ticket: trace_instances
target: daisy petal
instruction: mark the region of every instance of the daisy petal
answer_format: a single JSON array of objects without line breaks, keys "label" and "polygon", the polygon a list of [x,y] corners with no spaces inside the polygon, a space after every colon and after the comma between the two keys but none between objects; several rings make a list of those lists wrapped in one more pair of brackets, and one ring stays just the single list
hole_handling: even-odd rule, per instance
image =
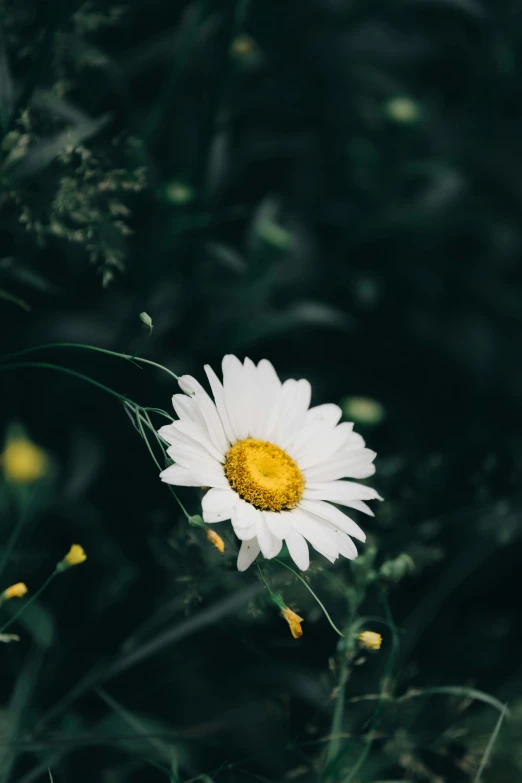
[{"label": "daisy petal", "polygon": [[358,555],[357,549],[355,545],[348,535],[341,531],[336,531],[336,536],[339,548],[340,554],[347,558],[351,560],[355,559]]},{"label": "daisy petal", "polygon": [[285,538],[289,527],[287,519],[287,512],[276,512],[264,511],[265,520],[271,533],[277,538],[281,540]]},{"label": "daisy petal", "polygon": [[263,555],[267,560],[275,556],[273,553],[278,543],[281,544],[276,537],[273,536],[267,525],[264,514],[260,514],[256,519],[256,535]]},{"label": "daisy petal", "polygon": [[328,557],[336,558],[339,552],[333,531],[329,530],[327,526],[322,524],[320,519],[298,508],[292,511],[290,515],[290,524],[308,540],[316,550]]},{"label": "daisy petal", "polygon": [[263,513],[250,504],[237,496],[237,500],[232,517],[232,523],[235,529],[255,526],[257,517]]},{"label": "daisy petal", "polygon": [[173,409],[180,420],[192,422],[204,428],[205,428],[205,422],[200,410],[199,406],[195,399],[189,397],[185,394],[175,394],[172,398]]},{"label": "daisy petal", "polygon": [[176,486],[183,486],[196,487],[201,486],[199,478],[183,467],[179,465],[171,465],[160,473],[160,479],[164,482]]},{"label": "daisy petal", "polygon": [[364,542],[366,540],[366,536],[364,532],[355,522],[334,506],[329,503],[319,500],[303,500],[300,501],[300,506],[303,510],[328,521],[335,527],[356,538]]},{"label": "daisy petal", "polygon": [[307,543],[305,539],[300,532],[291,526],[289,527],[285,540],[290,556],[299,569],[303,571],[307,570],[310,562],[309,557],[309,551]]},{"label": "daisy petal", "polygon": [[243,541],[238,555],[237,566],[238,570],[242,572],[248,569],[248,568],[254,561],[260,552],[260,547],[257,538],[251,538],[253,539]]},{"label": "daisy petal", "polygon": [[307,482],[313,482],[330,481],[345,477],[356,478],[362,478],[373,474],[376,470],[371,463],[376,457],[376,453],[368,449],[357,449],[349,453],[350,457],[346,456],[340,459],[334,456],[330,459],[307,468],[302,468]]},{"label": "daisy petal", "polygon": [[227,520],[231,518],[234,507],[238,499],[237,495],[232,489],[211,488],[205,495],[202,500],[202,515],[205,522],[215,522]]},{"label": "daisy petal", "polygon": [[231,424],[226,407],[224,389],[215,372],[209,365],[205,365],[204,368],[211,387],[218,413],[221,419],[225,434],[230,444],[234,443],[237,439],[236,435]]},{"label": "daisy petal", "polygon": [[382,499],[374,489],[354,482],[341,480],[339,481],[333,481],[307,484],[303,493],[303,498],[313,500],[325,500],[342,505],[349,505],[354,500],[361,500]]},{"label": "daisy petal", "polygon": [[242,527],[234,527],[234,532],[237,538],[241,540],[250,540],[256,536],[256,528],[254,524],[254,526],[241,528]]},{"label": "daisy petal", "polygon": [[218,463],[223,462],[223,456],[214,446],[211,441],[207,432],[201,427],[195,423],[184,420],[179,420],[163,426],[158,430],[158,434],[169,444],[174,445],[180,440],[186,443],[193,441],[203,446],[211,457],[213,457]]},{"label": "daisy petal", "polygon": [[257,385],[258,391],[257,395],[258,407],[257,414],[251,425],[251,435],[256,438],[267,440],[269,435],[268,429],[271,415],[273,411],[278,409],[282,385],[271,363],[267,360],[263,359],[259,363],[257,367]]},{"label": "daisy petal", "polygon": [[178,382],[181,389],[198,403],[201,413],[205,421],[211,441],[223,457],[228,449],[229,444],[224,432],[223,425],[215,404],[199,382],[191,376],[186,375],[179,378]]},{"label": "daisy petal", "polygon": [[223,378],[223,383],[226,407],[232,429],[239,440],[247,438],[249,431],[248,402],[245,398],[243,389],[244,383],[243,366],[237,357],[233,355],[226,355],[223,360],[222,364]]}]

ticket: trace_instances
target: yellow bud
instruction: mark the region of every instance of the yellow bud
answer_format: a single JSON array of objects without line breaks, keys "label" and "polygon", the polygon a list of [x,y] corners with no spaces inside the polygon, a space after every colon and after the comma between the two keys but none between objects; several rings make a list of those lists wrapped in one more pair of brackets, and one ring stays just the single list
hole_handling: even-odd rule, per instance
[{"label": "yellow bud", "polygon": [[379,650],[381,646],[382,642],[382,637],[379,633],[368,631],[364,631],[358,634],[357,638],[361,647],[371,650]]},{"label": "yellow bud", "polygon": [[224,553],[225,546],[224,542],[220,535],[215,532],[210,528],[207,532],[207,539],[217,548],[220,553]]},{"label": "yellow bud", "polygon": [[13,598],[21,598],[28,592],[28,588],[25,584],[20,582],[13,585],[9,587],[3,592],[2,596],[5,601],[9,600]]},{"label": "yellow bud", "polygon": [[47,466],[47,459],[44,451],[27,439],[18,437],[9,441],[2,456],[3,467],[5,475],[8,481],[19,484],[27,484],[35,482],[45,474]]},{"label": "yellow bud", "polygon": [[64,558],[59,564],[60,571],[69,567],[75,566],[84,562],[88,558],[82,546],[77,544],[73,544],[67,554]]},{"label": "yellow bud", "polygon": [[288,607],[284,607],[281,613],[283,617],[287,622],[289,626],[292,636],[296,639],[302,636],[303,632],[301,626],[303,619]]}]

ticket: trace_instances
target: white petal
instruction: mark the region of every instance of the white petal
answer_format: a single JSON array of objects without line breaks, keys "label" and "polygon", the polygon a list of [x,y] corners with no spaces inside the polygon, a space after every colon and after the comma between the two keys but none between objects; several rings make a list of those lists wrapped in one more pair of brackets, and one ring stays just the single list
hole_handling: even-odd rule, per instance
[{"label": "white petal", "polygon": [[184,394],[174,394],[172,400],[174,410],[180,420],[189,421],[194,423],[206,429],[205,421],[201,413],[199,405],[195,399]]},{"label": "white petal", "polygon": [[299,465],[302,470],[323,462],[331,458],[336,452],[342,448],[351,434],[352,424],[346,422],[338,425],[333,429],[324,429],[308,442],[298,458]]},{"label": "white petal", "polygon": [[285,537],[288,530],[288,512],[277,512],[264,511],[264,516],[270,531],[277,539],[283,540]]},{"label": "white petal", "polygon": [[375,468],[370,464],[376,458],[376,453],[368,449],[357,449],[347,453],[351,457],[344,457],[340,459],[335,455],[331,458],[307,468],[302,468],[307,482],[316,482],[329,481],[347,477],[352,478],[360,478],[367,477],[375,472]]},{"label": "white petal", "polygon": [[374,489],[354,482],[341,480],[339,481],[333,481],[307,484],[303,493],[303,498],[313,500],[325,500],[342,505],[350,505],[353,500],[361,500],[382,499]]},{"label": "white petal", "polygon": [[231,519],[232,514],[234,507],[238,500],[238,496],[233,490],[229,489],[213,488],[206,493],[202,500],[202,515],[205,522],[216,522]]},{"label": "white petal", "polygon": [[233,429],[226,409],[224,389],[215,372],[208,364],[204,368],[207,375],[215,401],[218,412],[221,419],[226,436],[230,444],[233,444],[237,439],[236,435]]},{"label": "white petal", "polygon": [[212,443],[208,434],[203,428],[194,423],[187,421],[175,421],[170,424],[162,426],[158,432],[165,441],[173,445],[180,441],[184,442],[188,444],[193,441],[202,445],[210,455],[218,462],[223,462],[223,456],[215,447]]},{"label": "white petal", "polygon": [[295,459],[299,459],[307,443],[321,432],[327,431],[331,431],[341,418],[342,412],[338,405],[330,404],[325,404],[309,409],[306,414],[305,422],[301,430],[295,433],[291,442],[288,447]]},{"label": "white petal", "polygon": [[256,529],[255,525],[248,527],[234,527],[234,532],[237,538],[241,540],[250,540],[256,536]]},{"label": "white petal", "polygon": [[304,425],[307,411],[309,407],[311,395],[311,387],[309,382],[303,379],[298,381],[290,379],[282,383],[281,400],[277,426],[275,432],[275,443],[283,448],[285,448],[291,440],[295,433],[300,431]]},{"label": "white petal", "polygon": [[232,523],[235,530],[241,528],[249,527],[255,526],[257,518],[262,512],[257,509],[251,504],[238,497],[237,499],[232,517]]},{"label": "white petal", "polygon": [[178,382],[183,391],[196,400],[199,405],[201,413],[205,421],[211,439],[214,445],[223,457],[229,447],[229,443],[225,435],[222,422],[217,410],[215,404],[199,382],[191,376],[186,375],[179,378]]},{"label": "white petal", "polygon": [[259,514],[256,520],[256,535],[263,555],[266,559],[270,559],[276,556],[279,552],[283,543],[271,533],[265,519],[264,514]]},{"label": "white petal", "polygon": [[260,551],[259,544],[257,538],[251,538],[253,539],[243,541],[238,556],[237,565],[238,571],[245,571],[254,562]]},{"label": "white petal", "polygon": [[185,468],[178,465],[171,465],[160,473],[161,480],[166,483],[177,486],[183,486],[196,487],[201,486],[200,479]]},{"label": "white petal", "polygon": [[248,402],[245,398],[244,389],[244,385],[243,366],[237,357],[233,355],[226,355],[223,359],[222,365],[223,375],[223,382],[226,407],[231,425],[238,439],[242,440],[248,437],[249,421],[249,414]]},{"label": "white petal", "polygon": [[352,500],[343,504],[350,508],[352,508],[368,515],[374,517],[375,515],[372,509],[364,502],[360,500]]},{"label": "white petal", "polygon": [[321,520],[298,508],[292,511],[290,517],[290,524],[302,534],[312,545],[316,550],[330,558],[336,558],[339,552],[334,533],[321,523]]},{"label": "white petal", "polygon": [[364,542],[366,540],[366,536],[364,532],[355,522],[334,506],[329,503],[318,500],[313,501],[302,499],[299,506],[304,510],[317,516],[327,520],[333,525],[348,534]]},{"label": "white petal", "polygon": [[300,570],[305,571],[308,569],[310,563],[308,546],[304,538],[301,533],[290,525],[285,539],[288,550],[291,557]]},{"label": "white petal", "polygon": [[251,429],[250,433],[252,437],[264,440],[268,440],[268,430],[269,422],[272,412],[278,408],[281,391],[281,383],[271,363],[267,359],[262,359],[257,366],[257,411],[251,422]]},{"label": "white petal", "polygon": [[347,534],[341,531],[336,531],[336,535],[339,547],[340,554],[349,559],[355,559],[358,555],[356,547],[352,540],[351,540]]},{"label": "white petal", "polygon": [[167,455],[174,461],[190,469],[193,464],[206,463],[213,465],[220,465],[202,446],[194,441],[186,442],[181,441],[167,447]]}]

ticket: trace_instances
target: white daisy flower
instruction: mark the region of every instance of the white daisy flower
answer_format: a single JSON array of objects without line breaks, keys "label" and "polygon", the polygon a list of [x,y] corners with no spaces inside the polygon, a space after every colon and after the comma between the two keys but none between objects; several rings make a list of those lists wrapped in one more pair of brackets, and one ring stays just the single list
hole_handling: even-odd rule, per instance
[{"label": "white daisy flower", "polygon": [[230,520],[236,535],[242,542],[237,563],[239,571],[245,571],[260,553],[269,560],[279,554],[284,540],[294,562],[302,571],[309,567],[309,544],[333,563],[340,555],[353,560],[358,554],[351,537],[365,541],[365,534],[355,522],[335,506],[340,505],[373,515],[366,501],[380,498],[376,490],[344,478],[363,479],[373,475],[375,453],[366,448],[362,437],[353,432],[353,423],[338,423],[343,412],[336,404],[325,404],[310,408],[311,388],[309,381],[291,379],[281,383],[271,363],[263,358],[257,366],[248,358],[242,363],[234,355],[226,355],[222,361],[223,384],[208,364],[205,369],[214,397],[214,401],[195,378],[186,375],[178,379],[183,393],[173,395],[173,407],[180,420],[162,427],[158,432],[169,445],[167,452],[175,463],[160,473],[161,480],[172,485],[210,488],[202,499],[202,515],[206,524]]}]

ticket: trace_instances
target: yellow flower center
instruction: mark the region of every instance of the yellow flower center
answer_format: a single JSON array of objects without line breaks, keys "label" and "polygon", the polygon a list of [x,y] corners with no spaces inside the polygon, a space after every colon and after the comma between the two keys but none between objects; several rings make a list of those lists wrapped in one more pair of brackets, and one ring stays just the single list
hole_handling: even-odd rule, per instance
[{"label": "yellow flower center", "polygon": [[259,509],[277,512],[297,506],[304,489],[304,477],[296,462],[282,449],[271,443],[251,438],[234,443],[226,454],[224,470],[231,487],[245,500]]}]

